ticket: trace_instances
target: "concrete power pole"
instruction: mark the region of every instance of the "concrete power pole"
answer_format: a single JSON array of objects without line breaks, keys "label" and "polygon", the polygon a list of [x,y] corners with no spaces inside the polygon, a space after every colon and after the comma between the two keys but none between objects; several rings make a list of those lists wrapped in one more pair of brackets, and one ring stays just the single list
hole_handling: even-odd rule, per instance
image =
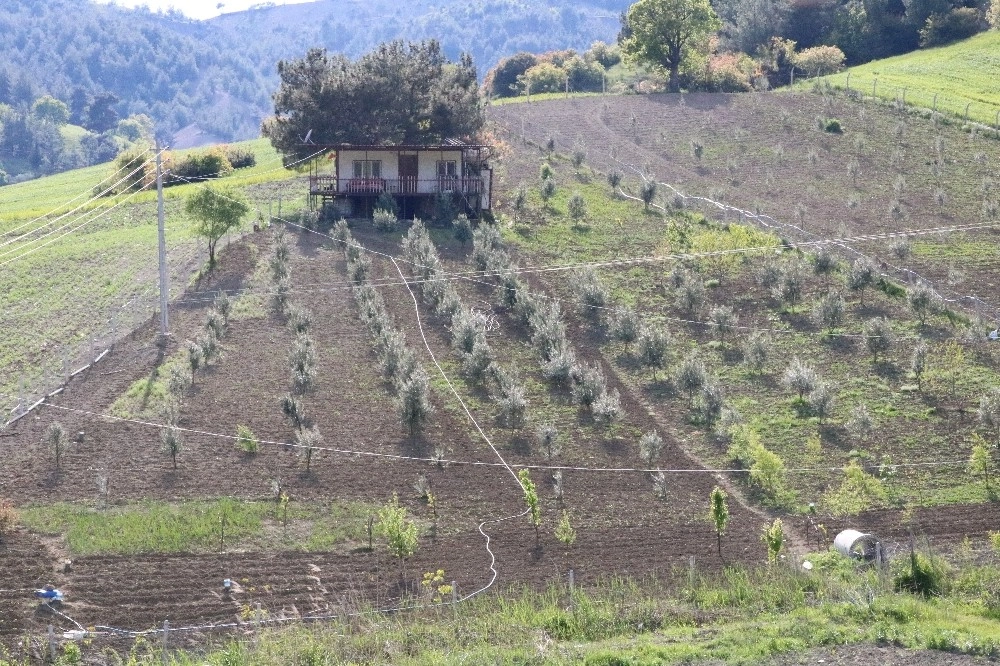
[{"label": "concrete power pole", "polygon": [[165,238],[165,229],[161,158],[162,152],[158,147],[156,159],[158,206],[158,238],[160,305],[160,331],[161,339],[166,339],[169,334],[168,319],[168,292],[169,286],[168,282],[167,261]]}]

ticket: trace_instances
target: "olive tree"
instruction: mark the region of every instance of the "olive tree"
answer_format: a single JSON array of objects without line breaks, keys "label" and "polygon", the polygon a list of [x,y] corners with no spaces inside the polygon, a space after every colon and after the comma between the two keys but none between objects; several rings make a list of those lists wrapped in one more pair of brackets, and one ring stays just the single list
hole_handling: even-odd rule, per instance
[{"label": "olive tree", "polygon": [[61,468],[61,461],[67,440],[65,430],[60,422],[54,422],[48,426],[45,432],[43,440],[46,445],[52,450],[55,460],[57,470]]},{"label": "olive tree", "polygon": [[819,381],[816,371],[812,367],[795,357],[787,367],[782,378],[782,383],[788,388],[797,392],[798,396],[797,400],[800,403],[804,402],[804,396],[815,389]]},{"label": "olive tree", "polygon": [[881,317],[867,321],[863,328],[863,334],[865,337],[866,347],[872,355],[873,363],[878,364],[880,355],[883,355],[891,349],[895,337],[888,319]]},{"label": "olive tree", "polygon": [[859,293],[861,306],[864,307],[864,292],[875,283],[878,274],[877,268],[873,262],[866,257],[862,256],[855,260],[850,269],[847,276],[847,285],[850,290]]},{"label": "olive tree", "polygon": [[641,460],[648,466],[652,466],[659,457],[664,447],[664,442],[655,429],[642,436],[639,442],[639,452]]}]

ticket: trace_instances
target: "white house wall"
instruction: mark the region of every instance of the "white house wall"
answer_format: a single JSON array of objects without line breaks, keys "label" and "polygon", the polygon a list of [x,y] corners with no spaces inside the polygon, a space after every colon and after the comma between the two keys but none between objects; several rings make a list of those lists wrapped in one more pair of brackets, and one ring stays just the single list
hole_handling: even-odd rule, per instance
[{"label": "white house wall", "polygon": [[398,155],[418,155],[418,168],[419,192],[424,193],[433,193],[437,177],[437,162],[443,160],[455,161],[459,178],[462,174],[462,151],[377,151],[373,150],[365,151],[342,150],[339,155],[339,178],[344,179],[353,179],[353,162],[357,160],[380,160],[382,164],[381,178],[390,181],[398,179]]}]

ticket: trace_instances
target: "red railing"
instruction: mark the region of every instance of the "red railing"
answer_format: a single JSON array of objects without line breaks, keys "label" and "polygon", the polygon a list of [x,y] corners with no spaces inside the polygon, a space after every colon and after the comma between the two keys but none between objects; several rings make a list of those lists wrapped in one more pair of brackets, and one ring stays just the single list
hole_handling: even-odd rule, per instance
[{"label": "red railing", "polygon": [[403,178],[394,179],[372,178],[355,178],[339,179],[334,176],[310,176],[310,192],[316,195],[349,194],[379,194],[383,192],[402,195],[413,194],[424,194],[429,195],[445,192],[455,192],[465,194],[480,194],[483,190],[483,181],[478,178],[468,178],[448,177],[429,179]]}]

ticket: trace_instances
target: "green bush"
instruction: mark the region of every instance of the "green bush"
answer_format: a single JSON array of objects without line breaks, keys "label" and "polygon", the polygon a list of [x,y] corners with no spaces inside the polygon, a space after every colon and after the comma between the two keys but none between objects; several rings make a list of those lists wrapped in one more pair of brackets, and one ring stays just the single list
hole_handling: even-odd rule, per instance
[{"label": "green bush", "polygon": [[165,184],[179,185],[192,181],[202,181],[223,176],[232,172],[234,168],[227,156],[226,152],[220,147],[216,147],[207,151],[191,154],[185,158],[176,162],[171,169],[171,178],[167,179]]},{"label": "green bush", "polygon": [[951,568],[943,558],[914,552],[910,558],[899,558],[893,562],[892,572],[894,588],[898,591],[920,594],[925,597],[938,596],[947,591],[951,575]]},{"label": "green bush", "polygon": [[842,125],[838,119],[827,119],[824,123],[823,130],[829,133],[842,134],[843,132]]},{"label": "green bush", "polygon": [[256,165],[256,156],[250,149],[239,147],[227,147],[225,150],[225,156],[228,160],[234,169],[238,169],[252,167]]}]

